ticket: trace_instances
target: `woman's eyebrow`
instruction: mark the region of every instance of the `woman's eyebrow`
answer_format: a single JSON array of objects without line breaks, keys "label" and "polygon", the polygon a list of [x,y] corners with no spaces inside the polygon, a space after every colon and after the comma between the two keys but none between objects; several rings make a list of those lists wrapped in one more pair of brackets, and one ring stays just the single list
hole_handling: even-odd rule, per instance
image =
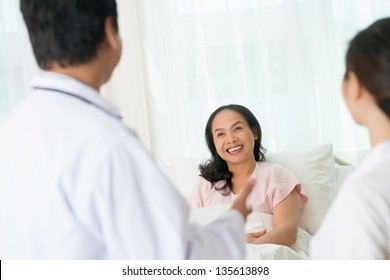
[{"label": "woman's eyebrow", "polygon": [[[239,124],[243,124],[243,122],[242,121],[238,121],[234,123],[229,127],[233,127]],[[221,130],[224,130],[224,128],[216,128],[214,131],[214,133]]]},{"label": "woman's eyebrow", "polygon": [[238,121],[234,123],[231,127],[233,127],[237,125],[238,124],[243,124],[243,122],[242,121]]}]

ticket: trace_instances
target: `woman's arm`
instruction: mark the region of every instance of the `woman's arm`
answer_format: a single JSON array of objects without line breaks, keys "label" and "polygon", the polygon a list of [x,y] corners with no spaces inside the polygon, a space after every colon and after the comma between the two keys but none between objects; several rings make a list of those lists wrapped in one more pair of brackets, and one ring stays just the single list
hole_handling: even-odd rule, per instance
[{"label": "woman's arm", "polygon": [[272,231],[266,232],[262,231],[258,233],[251,233],[247,234],[247,242],[255,244],[263,244],[270,243],[283,245],[287,246],[291,246],[296,242],[300,216],[300,211],[301,205],[299,192],[294,188],[288,196],[274,207],[273,220],[273,227]]}]

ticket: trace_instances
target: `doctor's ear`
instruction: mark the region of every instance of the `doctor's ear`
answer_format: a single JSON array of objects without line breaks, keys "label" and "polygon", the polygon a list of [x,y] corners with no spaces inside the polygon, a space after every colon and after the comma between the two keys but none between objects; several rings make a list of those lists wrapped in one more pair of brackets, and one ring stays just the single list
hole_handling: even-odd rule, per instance
[{"label": "doctor's ear", "polygon": [[107,17],[105,20],[105,36],[104,43],[108,46],[115,50],[119,48],[120,48],[120,44],[119,35],[115,28],[114,27],[113,20],[111,17]]}]

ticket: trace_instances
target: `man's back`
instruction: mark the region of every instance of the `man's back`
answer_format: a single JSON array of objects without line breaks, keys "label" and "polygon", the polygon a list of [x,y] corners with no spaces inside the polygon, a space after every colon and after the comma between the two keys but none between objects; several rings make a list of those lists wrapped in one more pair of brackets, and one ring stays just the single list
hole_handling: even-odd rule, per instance
[{"label": "man's back", "polygon": [[232,206],[235,211],[230,211],[217,221],[204,227],[188,224],[189,205],[162,173],[132,131],[122,125],[117,110],[98,95],[100,87],[109,80],[120,58],[122,47],[118,30],[116,0],[54,1],[50,6],[43,0],[20,0],[21,11],[28,30],[35,57],[44,74],[33,82],[33,93],[9,113],[0,128],[0,259],[189,259],[242,258],[244,254],[244,232],[243,223],[247,213],[245,202],[253,184],[249,182],[246,189]]},{"label": "man's back", "polygon": [[[12,111],[5,122],[0,142],[1,156],[0,161],[1,205],[1,250],[4,258],[52,258],[64,259],[127,258],[132,256],[142,258],[144,250],[146,258],[153,257],[155,248],[149,248],[151,243],[143,248],[122,248],[126,243],[120,240],[121,234],[114,232],[124,227],[123,234],[128,234],[127,239],[137,238],[149,231],[150,217],[144,217],[142,212],[149,202],[155,203],[153,193],[159,189],[144,195],[139,191],[144,176],[143,172],[129,169],[137,162],[142,165],[148,158],[134,135],[119,123],[117,111],[90,88],[71,78],[56,74],[47,74],[34,82],[35,91]],[[162,181],[165,196],[176,196],[175,191],[167,182]],[[118,221],[113,211],[121,211],[126,221]],[[161,174],[153,174],[152,168],[147,175],[161,177]],[[181,249],[175,253],[177,258],[183,257],[180,253]],[[128,244],[138,244],[142,243],[137,240]],[[114,179],[118,182],[109,182]]]}]

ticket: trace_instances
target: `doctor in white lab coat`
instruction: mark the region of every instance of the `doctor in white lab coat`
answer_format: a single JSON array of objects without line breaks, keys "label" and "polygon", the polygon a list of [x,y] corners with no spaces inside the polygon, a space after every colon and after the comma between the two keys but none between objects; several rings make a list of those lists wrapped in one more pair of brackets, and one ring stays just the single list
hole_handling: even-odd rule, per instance
[{"label": "doctor in white lab coat", "polygon": [[247,213],[245,203],[253,182],[249,183],[242,195],[229,211],[217,221],[205,227],[188,224],[189,207],[186,202],[157,167],[134,133],[120,122],[121,116],[117,109],[99,95],[99,89],[110,77],[121,56],[121,42],[118,34],[116,0],[83,0],[51,1],[50,5],[44,0],[21,0],[21,8],[29,33],[35,56],[39,65],[45,71],[32,82],[32,93],[14,108],[4,119],[0,133],[0,259],[239,259],[245,257],[244,221]]},{"label": "doctor in white lab coat", "polygon": [[370,137],[372,148],[355,170],[344,182],[320,228],[311,241],[310,248],[311,257],[315,259],[390,259],[390,136],[390,17],[377,21],[357,34],[350,43],[346,57],[346,72],[343,84],[343,97],[355,121],[368,129]]}]

